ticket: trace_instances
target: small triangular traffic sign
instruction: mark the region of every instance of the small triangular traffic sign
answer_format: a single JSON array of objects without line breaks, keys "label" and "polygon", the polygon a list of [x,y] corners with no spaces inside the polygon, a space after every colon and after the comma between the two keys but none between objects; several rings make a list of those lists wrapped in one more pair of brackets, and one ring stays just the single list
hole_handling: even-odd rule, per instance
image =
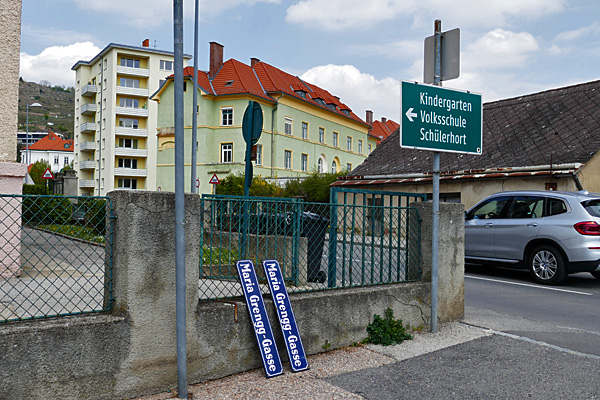
[{"label": "small triangular traffic sign", "polygon": [[43,179],[54,179],[54,176],[50,168],[47,168],[41,177]]},{"label": "small triangular traffic sign", "polygon": [[220,182],[220,181],[217,176],[218,175],[214,174],[213,175],[209,182],[211,184],[219,184]]}]

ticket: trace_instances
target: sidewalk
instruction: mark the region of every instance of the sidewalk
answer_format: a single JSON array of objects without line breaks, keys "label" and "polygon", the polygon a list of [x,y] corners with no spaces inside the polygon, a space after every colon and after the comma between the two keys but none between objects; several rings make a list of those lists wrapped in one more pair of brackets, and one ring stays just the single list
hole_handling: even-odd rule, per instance
[{"label": "sidewalk", "polygon": [[[285,399],[379,399],[383,400],[400,399],[600,399],[600,357],[565,351],[557,347],[495,330],[483,329],[481,324],[486,322],[498,329],[498,315],[490,315],[487,319],[481,310],[469,309],[463,322],[441,325],[438,333],[423,332],[414,334],[414,339],[395,346],[373,346],[346,348],[309,357],[311,370],[295,374],[287,368],[283,376],[267,379],[261,369],[189,387],[190,398],[211,400],[230,399],[266,400]],[[175,398],[171,392],[138,398],[138,400],[153,400]],[[475,321],[480,327],[469,325]]]}]

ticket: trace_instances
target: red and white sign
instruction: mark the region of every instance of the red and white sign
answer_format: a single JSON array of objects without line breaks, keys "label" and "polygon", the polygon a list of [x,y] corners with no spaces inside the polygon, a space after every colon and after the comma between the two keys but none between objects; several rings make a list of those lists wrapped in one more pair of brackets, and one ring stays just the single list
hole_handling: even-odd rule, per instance
[{"label": "red and white sign", "polygon": [[47,168],[41,177],[43,179],[53,179],[55,178],[50,168]]},{"label": "red and white sign", "polygon": [[220,181],[217,176],[218,175],[214,174],[213,175],[209,182],[211,184],[219,184],[220,182]]}]

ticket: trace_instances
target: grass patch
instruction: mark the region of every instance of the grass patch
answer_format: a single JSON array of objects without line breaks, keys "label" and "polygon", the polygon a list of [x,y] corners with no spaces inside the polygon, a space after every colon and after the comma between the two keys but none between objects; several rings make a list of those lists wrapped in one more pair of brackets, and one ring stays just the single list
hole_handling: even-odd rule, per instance
[{"label": "grass patch", "polygon": [[37,228],[58,233],[66,236],[82,240],[101,244],[105,244],[105,237],[96,233],[93,229],[87,227],[74,225],[38,225]]}]

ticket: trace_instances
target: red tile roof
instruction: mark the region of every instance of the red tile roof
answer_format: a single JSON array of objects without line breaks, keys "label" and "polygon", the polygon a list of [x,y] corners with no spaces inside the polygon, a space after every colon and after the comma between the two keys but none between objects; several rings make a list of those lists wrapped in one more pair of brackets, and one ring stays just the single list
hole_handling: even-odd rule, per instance
[{"label": "red tile roof", "polygon": [[[209,94],[217,96],[243,94],[248,94],[256,96],[275,104],[279,95],[290,96],[343,117],[368,126],[363,120],[353,113],[351,109],[328,91],[304,81],[298,77],[287,73],[271,65],[261,61],[252,66],[245,64],[234,59],[230,59],[224,63],[212,80],[209,77],[208,72],[198,70],[198,84],[203,91]],[[184,76],[192,78],[193,74],[193,67],[184,67]],[[322,99],[326,104],[320,104],[314,99]],[[305,97],[298,92],[306,92]]]},{"label": "red tile roof", "polygon": [[50,131],[48,134],[33,144],[29,146],[29,150],[48,151],[62,151],[73,152],[73,147],[74,145],[73,140],[66,140],[61,138],[56,134]]},{"label": "red tile roof", "polygon": [[395,130],[399,128],[399,124],[391,120],[387,120],[384,122],[377,120],[373,122],[372,129],[368,134],[378,141],[385,139],[392,134]]}]

